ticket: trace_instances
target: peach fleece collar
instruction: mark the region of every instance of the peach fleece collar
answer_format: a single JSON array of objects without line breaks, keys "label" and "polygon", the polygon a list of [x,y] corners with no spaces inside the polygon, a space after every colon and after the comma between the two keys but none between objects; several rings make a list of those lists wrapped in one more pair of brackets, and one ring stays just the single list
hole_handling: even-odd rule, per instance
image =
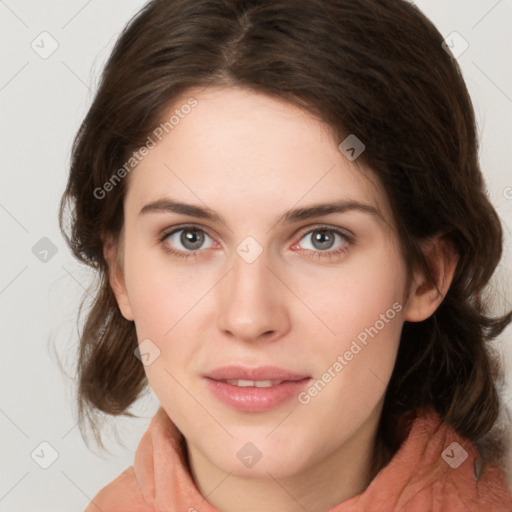
[{"label": "peach fleece collar", "polygon": [[[388,465],[381,470],[364,492],[334,507],[331,512],[512,512],[512,502],[504,471],[499,467],[490,465],[475,479],[474,462],[479,453],[473,443],[461,437],[431,409],[418,409],[417,414],[409,425],[410,430],[399,449]],[[164,410],[160,407],[141,440],[136,452],[134,464],[98,493],[85,512],[217,512],[200,494],[193,481],[185,461],[185,457],[180,434]]]}]

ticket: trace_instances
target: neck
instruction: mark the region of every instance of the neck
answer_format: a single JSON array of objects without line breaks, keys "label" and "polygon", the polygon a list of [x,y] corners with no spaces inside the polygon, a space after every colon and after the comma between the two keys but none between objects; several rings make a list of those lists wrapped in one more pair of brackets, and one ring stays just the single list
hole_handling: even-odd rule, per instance
[{"label": "neck", "polygon": [[381,408],[377,407],[367,421],[357,430],[355,435],[318,462],[296,473],[277,479],[268,472],[266,478],[251,478],[236,475],[231,472],[227,473],[216,466],[194,447],[187,444],[187,449],[192,476],[199,491],[211,505],[221,512],[268,512],[268,510],[278,510],[282,512],[327,512],[341,503],[363,492],[367,487],[375,475],[375,449]]}]

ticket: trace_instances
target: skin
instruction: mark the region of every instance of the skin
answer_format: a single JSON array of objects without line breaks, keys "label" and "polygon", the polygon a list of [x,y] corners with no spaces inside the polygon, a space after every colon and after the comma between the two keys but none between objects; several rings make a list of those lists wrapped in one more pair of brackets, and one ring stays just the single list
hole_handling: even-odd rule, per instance
[{"label": "skin", "polygon": [[[293,105],[235,86],[190,90],[174,104],[169,113],[193,95],[199,104],[167,134],[129,175],[120,246],[110,242],[104,248],[111,270],[111,283],[124,318],[134,321],[139,342],[149,337],[161,353],[145,370],[150,384],[166,412],[186,438],[191,470],[197,488],[220,511],[325,511],[365,490],[370,481],[369,466],[386,388],[393,370],[403,322],[424,320],[437,309],[451,282],[457,259],[439,238],[424,245],[442,294],[429,285],[419,272],[409,287],[388,200],[372,171],[344,156],[324,123]],[[264,413],[240,412],[220,402],[206,387],[202,374],[224,364],[275,365],[319,379],[365,328],[372,326],[397,302],[402,308],[352,360],[306,405],[295,399]],[[288,209],[348,198],[375,207],[381,217],[356,210],[329,214],[287,225],[275,223]],[[224,217],[225,223],[169,212],[138,213],[147,203],[166,197],[211,209]],[[205,231],[204,241],[194,256],[176,233],[160,243],[157,236],[186,223]],[[332,249],[315,243],[313,236],[322,225],[352,233],[353,242],[334,234]],[[247,236],[253,236],[263,252],[250,264],[235,251]],[[236,454],[249,440],[263,456],[251,469],[242,464]],[[165,251],[168,246],[190,255],[186,260]],[[337,256],[325,257],[342,246],[346,250]]]}]

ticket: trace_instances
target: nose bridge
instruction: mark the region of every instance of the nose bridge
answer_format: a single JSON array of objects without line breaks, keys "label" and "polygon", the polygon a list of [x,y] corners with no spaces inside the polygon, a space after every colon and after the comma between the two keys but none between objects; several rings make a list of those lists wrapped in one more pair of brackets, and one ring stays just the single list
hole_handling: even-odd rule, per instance
[{"label": "nose bridge", "polygon": [[[219,328],[225,332],[229,332],[236,338],[247,340],[254,340],[263,335],[267,337],[276,337],[288,329],[288,315],[286,311],[286,297],[284,297],[285,290],[268,267],[270,263],[266,252],[262,251],[254,258],[254,247],[242,244],[237,249],[237,254],[233,254],[232,269],[223,285],[219,305]],[[250,250],[244,253],[242,249],[246,249]],[[251,254],[250,259],[246,254]]]}]

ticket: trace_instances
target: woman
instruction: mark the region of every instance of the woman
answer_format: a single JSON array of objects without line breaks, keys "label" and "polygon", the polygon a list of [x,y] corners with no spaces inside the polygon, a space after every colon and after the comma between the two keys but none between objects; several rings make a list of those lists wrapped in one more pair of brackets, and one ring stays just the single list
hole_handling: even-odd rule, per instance
[{"label": "woman", "polygon": [[149,385],[162,405],[137,449],[134,465],[98,493],[86,511],[131,510],[264,511],[506,511],[512,507],[502,465],[503,440],[491,432],[499,414],[498,365],[487,344],[511,322],[512,313],[492,319],[481,293],[502,257],[501,223],[486,194],[477,156],[474,112],[459,69],[437,30],[414,6],[402,0],[375,1],[156,0],[148,3],[127,25],[106,65],[99,90],[75,140],[69,182],[62,199],[60,218],[63,231],[66,204],[73,208],[68,241],[76,257],[95,268],[102,282],[81,336],[79,371],[79,410],[82,427],[88,420],[100,438],[94,412],[122,415]]}]

